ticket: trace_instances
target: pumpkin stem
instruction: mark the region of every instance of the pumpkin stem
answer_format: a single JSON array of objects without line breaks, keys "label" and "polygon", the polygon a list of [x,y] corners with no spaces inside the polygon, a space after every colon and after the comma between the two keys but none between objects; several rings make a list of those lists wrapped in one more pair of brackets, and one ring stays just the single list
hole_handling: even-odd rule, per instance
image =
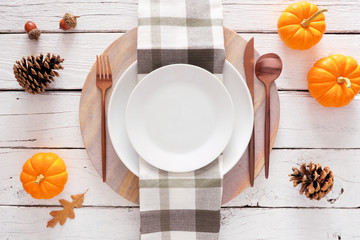
[{"label": "pumpkin stem", "polygon": [[43,181],[45,177],[41,174],[37,176],[36,179],[35,183],[38,184]]},{"label": "pumpkin stem", "polygon": [[322,9],[320,10],[319,10],[310,17],[307,19],[305,19],[301,22],[301,26],[305,28],[308,27],[310,23],[314,20],[315,20],[315,18],[324,12],[328,11],[326,10],[328,9]]},{"label": "pumpkin stem", "polygon": [[345,82],[346,82],[347,86],[345,87],[350,88],[351,87],[351,83],[349,78],[344,77],[340,76],[342,77],[338,77],[337,80],[338,83],[341,84]]}]

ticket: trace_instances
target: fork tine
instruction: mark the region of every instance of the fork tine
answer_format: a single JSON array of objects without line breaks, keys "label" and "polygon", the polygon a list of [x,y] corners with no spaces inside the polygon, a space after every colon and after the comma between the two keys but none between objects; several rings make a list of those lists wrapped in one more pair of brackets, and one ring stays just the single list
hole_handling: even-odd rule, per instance
[{"label": "fork tine", "polygon": [[103,79],[104,77],[104,76],[103,61],[101,60],[103,60],[101,54],[99,57],[100,71],[100,78]]},{"label": "fork tine", "polygon": [[99,77],[101,80],[102,76],[102,72],[101,59],[101,55],[99,55],[99,59],[98,63],[99,65]]},{"label": "fork tine", "polygon": [[108,73],[107,66],[106,65],[107,61],[105,57],[103,57],[104,70],[105,78],[108,78]]},{"label": "fork tine", "polygon": [[109,78],[113,77],[112,76],[111,68],[110,65],[109,56],[107,56],[107,62],[108,70]]},{"label": "fork tine", "polygon": [[101,63],[102,73],[102,77],[104,80],[107,76],[106,75],[106,69],[104,61],[104,57],[102,55],[101,59]]},{"label": "fork tine", "polygon": [[99,59],[97,54],[96,57],[96,77],[99,78],[100,76],[100,72]]}]

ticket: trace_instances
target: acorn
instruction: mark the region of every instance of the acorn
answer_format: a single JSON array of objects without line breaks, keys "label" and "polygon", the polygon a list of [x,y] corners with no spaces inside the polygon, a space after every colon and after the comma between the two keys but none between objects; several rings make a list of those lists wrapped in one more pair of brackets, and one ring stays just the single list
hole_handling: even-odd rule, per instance
[{"label": "acorn", "polygon": [[29,39],[34,39],[38,40],[39,36],[40,38],[41,32],[37,27],[35,23],[31,21],[30,21],[26,22],[26,23],[24,27],[25,30],[28,35]]},{"label": "acorn", "polygon": [[69,30],[71,28],[75,28],[77,24],[77,18],[81,17],[79,16],[75,16],[69,13],[66,13],[60,21],[59,26],[60,29],[65,30]]}]

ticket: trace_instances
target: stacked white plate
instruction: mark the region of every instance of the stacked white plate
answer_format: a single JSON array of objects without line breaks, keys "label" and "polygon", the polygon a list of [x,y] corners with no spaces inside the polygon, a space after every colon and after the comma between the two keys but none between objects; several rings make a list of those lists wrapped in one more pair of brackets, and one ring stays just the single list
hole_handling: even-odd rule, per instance
[{"label": "stacked white plate", "polygon": [[244,80],[234,67],[228,61],[224,65],[223,82],[206,70],[192,65],[178,64],[166,66],[158,69],[149,74],[138,83],[137,68],[136,62],[127,69],[118,81],[111,95],[108,111],[108,129],[113,146],[119,157],[130,171],[137,175],[139,171],[139,155],[146,161],[157,168],[173,172],[183,172],[195,170],[205,166],[214,160],[221,154],[223,155],[223,174],[227,173],[238,161],[246,149],[252,132],[254,117],[254,113],[250,94]]}]

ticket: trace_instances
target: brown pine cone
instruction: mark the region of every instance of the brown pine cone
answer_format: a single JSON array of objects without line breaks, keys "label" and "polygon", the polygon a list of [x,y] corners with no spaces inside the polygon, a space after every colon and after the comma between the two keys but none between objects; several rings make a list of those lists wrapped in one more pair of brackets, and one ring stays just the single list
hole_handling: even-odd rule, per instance
[{"label": "brown pine cone", "polygon": [[13,68],[15,76],[21,87],[25,89],[29,93],[34,94],[43,93],[53,80],[55,76],[59,76],[59,74],[56,70],[63,69],[61,64],[64,60],[58,55],[52,55],[51,56],[49,52],[45,57],[42,53],[37,56],[33,56],[23,57],[21,61],[17,61]]},{"label": "brown pine cone", "polygon": [[314,164],[312,161],[308,166],[304,163],[300,166],[300,170],[294,167],[292,169],[293,173],[288,175],[291,177],[289,181],[293,181],[293,186],[295,187],[301,183],[300,194],[306,193],[305,194],[308,198],[312,200],[314,199],[319,200],[325,196],[326,194],[330,192],[333,186],[334,178],[332,171],[328,167],[322,168],[320,164]]}]

